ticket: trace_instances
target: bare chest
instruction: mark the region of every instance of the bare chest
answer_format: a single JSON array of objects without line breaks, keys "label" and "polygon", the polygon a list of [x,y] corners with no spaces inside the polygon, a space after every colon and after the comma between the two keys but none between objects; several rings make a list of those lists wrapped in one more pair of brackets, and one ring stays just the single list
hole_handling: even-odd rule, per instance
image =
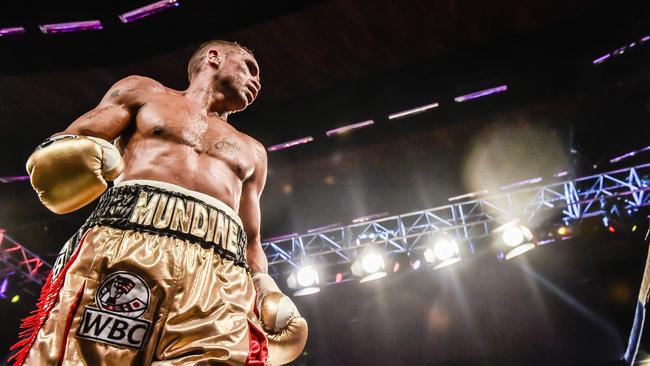
[{"label": "bare chest", "polygon": [[243,181],[253,173],[255,157],[253,147],[246,140],[244,135],[222,120],[215,117],[208,117],[199,110],[172,98],[149,102],[141,108],[136,117],[136,133],[142,138],[159,140],[160,145],[167,145],[171,148],[175,148],[189,150],[208,165],[225,165]]}]

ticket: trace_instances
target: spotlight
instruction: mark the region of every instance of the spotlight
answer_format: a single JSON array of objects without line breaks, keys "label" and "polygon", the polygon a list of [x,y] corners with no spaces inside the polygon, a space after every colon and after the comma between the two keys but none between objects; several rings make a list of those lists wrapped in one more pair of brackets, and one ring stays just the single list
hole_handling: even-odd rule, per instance
[{"label": "spotlight", "polygon": [[11,299],[11,303],[17,303],[20,299],[20,295],[14,295]]},{"label": "spotlight", "polygon": [[570,234],[571,232],[569,228],[570,227],[564,226],[560,226],[557,231],[558,234],[562,236],[565,236]]},{"label": "spotlight", "polygon": [[304,296],[320,292],[319,282],[319,272],[312,266],[305,266],[291,273],[287,280],[289,288],[296,290],[293,295],[296,296]]},{"label": "spotlight", "polygon": [[386,277],[384,256],[381,254],[383,253],[376,248],[372,247],[368,247],[363,250],[361,254],[354,262],[351,268],[353,274],[358,277],[361,277],[360,282],[362,283]]},{"label": "spotlight", "polygon": [[532,242],[533,238],[533,234],[529,228],[519,223],[519,219],[516,219],[498,227],[493,232],[493,233],[502,235],[502,240],[506,247],[505,260],[508,260],[525,253],[535,248],[535,244]]},{"label": "spotlight", "polygon": [[446,234],[440,234],[437,238],[433,240],[432,244],[427,247],[424,252],[424,257],[425,261],[431,264],[437,263],[434,267],[434,269],[442,268],[458,262],[461,258],[459,245],[455,239]]},{"label": "spotlight", "polygon": [[335,283],[341,283],[343,280],[343,274],[339,272],[339,273],[336,274],[335,279]]},{"label": "spotlight", "polygon": [[415,270],[419,269],[421,265],[421,260],[419,259],[417,259],[411,263],[412,268]]}]

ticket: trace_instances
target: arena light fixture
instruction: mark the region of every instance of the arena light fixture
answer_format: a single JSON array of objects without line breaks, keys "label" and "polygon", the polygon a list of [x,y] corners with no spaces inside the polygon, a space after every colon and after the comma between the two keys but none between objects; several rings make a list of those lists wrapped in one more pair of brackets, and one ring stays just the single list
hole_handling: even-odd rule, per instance
[{"label": "arena light fixture", "polygon": [[445,234],[439,234],[424,251],[424,258],[427,263],[434,265],[434,269],[438,269],[449,266],[458,262],[461,260],[460,249],[457,241],[449,235]]},{"label": "arena light fixture", "polygon": [[456,201],[468,198],[474,198],[480,195],[488,194],[488,190],[480,190],[482,191],[477,191],[464,194],[448,198],[448,201],[453,202],[451,201]]},{"label": "arena light fixture", "polygon": [[416,107],[395,113],[389,115],[389,120],[392,120],[410,116],[424,112],[431,109],[437,108],[440,104],[436,102],[433,103],[427,104],[422,106]]},{"label": "arena light fixture", "polygon": [[624,154],[613,158],[608,161],[611,163],[616,163],[624,159],[631,158],[629,157],[634,157],[636,154],[647,151],[650,151],[650,146],[646,146],[646,147],[633,151]]},{"label": "arena light fixture", "polygon": [[41,32],[46,34],[57,33],[62,33],[83,31],[92,30],[98,30],[103,29],[102,23],[98,20],[87,20],[89,21],[84,21],[61,23],[40,25],[39,28]]},{"label": "arena light fixture", "polygon": [[534,177],[536,178],[531,178],[520,181],[507,185],[501,186],[500,189],[502,190],[506,190],[521,187],[521,186],[535,184],[540,182],[543,181],[543,177]]},{"label": "arena light fixture", "polygon": [[267,149],[269,152],[282,150],[291,147],[302,144],[305,144],[310,142],[314,140],[312,136],[309,136],[305,137],[293,140],[283,143],[271,146]]},{"label": "arena light fixture", "polygon": [[292,295],[299,297],[314,294],[320,292],[320,277],[317,269],[313,266],[307,265],[296,270],[291,273],[287,280],[288,287],[296,291]]},{"label": "arena light fixture", "polygon": [[369,120],[361,122],[352,124],[341,127],[327,131],[326,134],[328,137],[332,137],[332,136],[345,134],[353,130],[354,130],[370,126],[374,124],[374,120]]},{"label": "arena light fixture", "polygon": [[6,176],[4,177],[0,177],[0,183],[10,183],[22,181],[29,180],[29,176]]},{"label": "arena light fixture", "polygon": [[299,236],[299,234],[297,233],[286,233],[288,234],[284,234],[267,238],[263,239],[263,242],[267,243],[268,242],[275,242],[282,241],[295,238]]},{"label": "arena light fixture", "polygon": [[368,247],[363,250],[361,254],[353,263],[351,268],[352,272],[356,277],[360,277],[360,282],[363,283],[386,277],[384,256],[382,251],[375,247]]},{"label": "arena light fixture", "polygon": [[496,228],[493,233],[502,235],[500,236],[506,250],[504,260],[508,260],[525,253],[535,248],[535,243],[533,243],[533,235],[531,230],[527,227],[519,223],[519,219],[515,219],[504,224]]},{"label": "arena light fixture", "polygon": [[25,28],[23,27],[11,27],[7,28],[1,28],[0,31],[0,37],[14,35],[20,34],[24,34],[25,32]]},{"label": "arena light fixture", "polygon": [[145,17],[162,11],[170,8],[177,7],[181,4],[176,0],[162,0],[146,6],[127,12],[123,14],[119,15],[119,19],[124,23],[128,23]]},{"label": "arena light fixture", "polygon": [[609,52],[608,54],[606,54],[597,58],[592,61],[592,64],[596,65],[601,63],[605,61],[612,56],[611,55]]},{"label": "arena light fixture", "polygon": [[500,86],[482,90],[453,98],[457,102],[463,102],[498,93],[502,93],[508,90],[507,85],[502,85]]}]

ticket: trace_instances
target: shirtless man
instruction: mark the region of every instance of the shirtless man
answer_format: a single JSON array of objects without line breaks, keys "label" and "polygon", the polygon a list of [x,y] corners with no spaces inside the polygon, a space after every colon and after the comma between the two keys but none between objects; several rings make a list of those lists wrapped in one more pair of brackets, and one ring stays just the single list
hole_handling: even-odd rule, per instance
[{"label": "shirtless man", "polygon": [[[23,321],[22,340],[13,347],[15,364],[44,365],[65,364],[112,365],[184,365],[207,364],[248,365],[286,364],[299,355],[306,343],[307,325],[289,298],[282,294],[267,272],[268,263],[260,242],[260,196],[266,180],[267,158],[263,145],[227,124],[228,114],[243,110],[254,101],[261,87],[259,67],[251,53],[239,45],[223,41],[209,41],[198,47],[188,64],[189,87],[185,91],[170,90],[155,80],[134,75],[116,82],[96,108],[77,119],[68,128],[40,145],[26,164],[33,185],[43,203],[55,213],[68,213],[103,196],[87,223],[65,244],[43,289],[37,313]],[[111,179],[117,183],[106,191]]]}]

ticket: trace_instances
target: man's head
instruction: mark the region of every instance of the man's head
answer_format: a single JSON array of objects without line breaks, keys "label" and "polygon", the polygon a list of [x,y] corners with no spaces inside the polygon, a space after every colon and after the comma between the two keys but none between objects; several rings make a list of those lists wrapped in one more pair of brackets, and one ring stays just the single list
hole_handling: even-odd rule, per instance
[{"label": "man's head", "polygon": [[213,40],[201,44],[192,55],[188,64],[188,77],[191,84],[195,80],[207,77],[211,80],[211,87],[224,95],[224,101],[230,112],[242,110],[255,99],[261,87],[260,81],[259,68],[251,51],[236,43],[219,40]]}]

